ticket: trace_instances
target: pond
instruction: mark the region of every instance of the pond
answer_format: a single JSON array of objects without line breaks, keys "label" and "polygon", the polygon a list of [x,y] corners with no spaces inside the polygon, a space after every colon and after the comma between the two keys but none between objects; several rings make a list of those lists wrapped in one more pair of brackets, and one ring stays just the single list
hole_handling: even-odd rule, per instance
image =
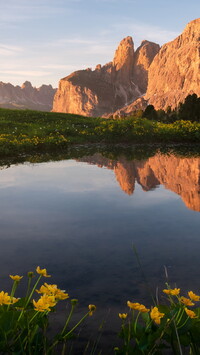
[{"label": "pond", "polygon": [[[90,336],[94,328],[98,328],[102,321],[106,320],[99,346],[109,353],[115,344],[108,345],[113,335],[119,328],[118,312],[127,311],[126,301],[145,302],[148,307],[151,303],[150,287],[154,296],[157,288],[161,294],[166,282],[166,269],[171,286],[178,286],[185,290],[192,290],[199,293],[200,245],[200,154],[186,157],[179,154],[162,153],[158,150],[156,154],[144,159],[132,159],[124,154],[115,157],[111,154],[93,153],[92,155],[82,154],[80,158],[38,163],[11,164],[0,171],[0,204],[1,247],[0,252],[1,288],[7,290],[11,286],[7,274],[17,274],[22,275],[38,266],[45,267],[52,276],[51,282],[57,284],[68,292],[72,298],[79,298],[81,313],[90,303],[97,304],[97,313],[88,322],[87,332]],[[84,334],[81,340],[84,345],[84,338]]]}]

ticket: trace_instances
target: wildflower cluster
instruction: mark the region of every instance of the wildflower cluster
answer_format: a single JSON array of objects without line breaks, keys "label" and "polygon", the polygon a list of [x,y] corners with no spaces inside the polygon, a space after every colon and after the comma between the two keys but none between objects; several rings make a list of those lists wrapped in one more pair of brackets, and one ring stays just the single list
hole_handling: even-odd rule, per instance
[{"label": "wildflower cluster", "polygon": [[[2,291],[0,293],[0,324],[2,339],[6,339],[0,342],[0,353],[17,353],[21,354],[30,353],[57,353],[56,348],[58,343],[63,344],[63,355],[67,339],[71,336],[76,329],[88,316],[92,316],[96,309],[95,305],[90,304],[85,315],[70,329],[69,325],[73,314],[74,309],[78,303],[78,300],[72,299],[71,302],[71,309],[64,325],[60,332],[51,340],[47,339],[46,330],[49,323],[48,315],[53,310],[55,311],[57,303],[60,301],[69,299],[69,294],[62,290],[55,284],[44,283],[37,290],[37,287],[43,277],[47,278],[51,277],[45,268],[43,269],[38,266],[36,269],[37,276],[34,284],[32,286],[32,282],[35,275],[32,271],[28,272],[28,285],[26,295],[26,297],[16,298],[15,295],[19,284],[23,277],[18,275],[10,275],[10,279],[13,281],[12,288],[10,293]],[[36,294],[40,295],[38,300],[34,299]],[[44,350],[44,343],[46,347]]]},{"label": "wildflower cluster", "polygon": [[[187,292],[187,297],[180,294],[181,292],[180,288],[170,288],[167,283],[167,288],[162,291],[167,297],[169,305],[155,305],[148,308],[144,305],[137,302],[126,301],[130,311],[129,313],[119,313],[119,317],[122,321],[122,324],[120,336],[124,339],[124,346],[120,349],[115,347],[115,354],[122,354],[136,353],[140,354],[161,353],[160,350],[164,347],[173,345],[184,349],[185,347],[192,348],[195,343],[195,347],[199,352],[194,353],[200,353],[200,308],[196,306],[196,303],[200,301],[200,296],[191,291]],[[195,306],[194,310],[189,308]]]},{"label": "wildflower cluster", "polygon": [[1,307],[3,305],[8,305],[16,303],[19,299],[14,297],[11,297],[10,294],[9,296],[7,292],[1,291],[0,294],[0,303]]}]

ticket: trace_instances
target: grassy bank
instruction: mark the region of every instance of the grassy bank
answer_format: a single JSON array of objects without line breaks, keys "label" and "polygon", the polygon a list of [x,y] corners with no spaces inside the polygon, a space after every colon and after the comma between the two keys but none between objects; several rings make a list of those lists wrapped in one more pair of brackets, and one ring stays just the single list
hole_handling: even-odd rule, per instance
[{"label": "grassy bank", "polygon": [[72,144],[109,143],[132,143],[130,144],[139,143],[165,143],[200,143],[200,123],[187,121],[176,121],[175,123],[167,124],[155,121],[151,121],[144,118],[135,118],[121,119],[117,120],[97,118],[90,118],[71,114],[51,113],[32,111],[22,111],[16,110],[0,109],[0,157],[11,156],[19,156],[25,154],[46,153],[54,151],[63,151]]}]

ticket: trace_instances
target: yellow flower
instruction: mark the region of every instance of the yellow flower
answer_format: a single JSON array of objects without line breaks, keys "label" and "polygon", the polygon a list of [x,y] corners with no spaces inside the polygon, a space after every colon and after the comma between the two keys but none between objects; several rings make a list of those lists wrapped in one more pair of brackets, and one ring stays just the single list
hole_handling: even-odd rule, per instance
[{"label": "yellow flower", "polygon": [[69,294],[64,292],[64,291],[57,288],[57,285],[54,284],[50,285],[52,284],[43,283],[45,284],[41,286],[39,290],[35,290],[39,293],[50,295],[53,295],[56,299],[63,300],[69,298]]},{"label": "yellow flower", "polygon": [[12,297],[11,299],[10,297],[11,304],[13,304],[19,301],[20,298],[18,298]]},{"label": "yellow flower", "polygon": [[179,295],[180,291],[180,288],[175,288],[173,289],[165,289],[162,291],[166,294],[170,295],[175,296]]},{"label": "yellow flower", "polygon": [[196,314],[195,315],[195,311],[194,313],[191,309],[190,311],[186,306],[185,310],[186,314],[191,318],[198,318]]},{"label": "yellow flower", "polygon": [[68,298],[69,298],[69,294],[64,292],[65,291],[63,291],[59,289],[58,289],[55,295],[55,298],[59,300],[64,300]]},{"label": "yellow flower", "polygon": [[52,276],[47,274],[47,270],[46,269],[42,269],[38,266],[36,269],[36,272],[41,275],[45,277],[50,277]]},{"label": "yellow flower", "polygon": [[119,317],[122,319],[126,319],[127,317],[127,313],[119,313]]},{"label": "yellow flower", "polygon": [[3,291],[1,291],[0,294],[0,305],[6,304],[7,305],[11,304],[11,298],[8,294],[6,291],[6,293]]},{"label": "yellow flower", "polygon": [[128,307],[132,309],[137,310],[140,312],[145,313],[149,312],[150,309],[147,309],[143,304],[137,303],[133,303],[129,301],[127,301],[127,303]]},{"label": "yellow flower", "polygon": [[89,305],[88,306],[89,312],[89,316],[92,316],[95,310],[96,310],[96,306],[92,304],[91,304]]},{"label": "yellow flower", "polygon": [[49,307],[54,307],[56,304],[57,303],[55,298],[54,296],[44,295],[39,299],[42,299],[44,303],[48,303],[49,305]]},{"label": "yellow flower", "polygon": [[190,291],[188,292],[188,296],[189,296],[191,300],[195,301],[199,301],[200,300],[200,296],[199,296],[194,293],[192,292],[194,291]]},{"label": "yellow flower", "polygon": [[20,281],[23,277],[24,276],[14,275],[9,275],[12,280],[16,281]]},{"label": "yellow flower", "polygon": [[54,296],[42,295],[40,299],[36,302],[37,301],[33,300],[34,310],[41,312],[48,311],[52,310],[50,308],[50,307],[54,307],[56,304],[55,298]]},{"label": "yellow flower", "polygon": [[189,306],[193,306],[194,304],[191,300],[187,298],[182,296],[180,299],[180,300],[184,305]]},{"label": "yellow flower", "polygon": [[150,316],[153,321],[157,324],[160,324],[160,319],[164,317],[166,315],[163,313],[159,312],[158,307],[154,307],[154,309],[153,307],[150,313]]}]

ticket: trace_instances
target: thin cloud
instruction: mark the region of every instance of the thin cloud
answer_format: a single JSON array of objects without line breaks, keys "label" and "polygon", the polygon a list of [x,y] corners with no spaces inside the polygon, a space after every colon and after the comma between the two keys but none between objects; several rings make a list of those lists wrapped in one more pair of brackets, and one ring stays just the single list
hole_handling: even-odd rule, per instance
[{"label": "thin cloud", "polygon": [[56,64],[50,64],[48,65],[42,65],[41,68],[46,69],[57,69],[55,70],[60,69],[71,70],[75,70],[79,68],[78,66],[72,65]]},{"label": "thin cloud", "polygon": [[115,24],[112,26],[115,31],[117,30],[123,32],[125,32],[129,34],[132,34],[133,38],[137,45],[139,45],[142,40],[146,39],[161,44],[161,45],[172,40],[180,34],[174,31],[169,31],[163,28],[161,28],[157,26],[144,24],[142,23],[134,23],[130,22],[130,18],[129,21],[123,22],[125,23]]},{"label": "thin cloud", "polygon": [[26,21],[32,19],[38,19],[47,18],[51,16],[56,16],[65,13],[71,14],[71,10],[64,7],[53,4],[46,2],[41,3],[37,1],[33,2],[33,1],[29,2],[19,1],[16,5],[16,1],[8,1],[1,5],[1,9],[0,16],[1,26],[5,24],[12,23],[18,23],[22,21]]},{"label": "thin cloud", "polygon": [[96,43],[96,41],[88,39],[81,38],[77,38],[78,37],[74,38],[60,38],[54,41],[52,41],[46,44],[47,47],[52,46],[58,47],[66,45],[71,45],[75,46],[79,45],[83,46],[88,45],[92,45]]},{"label": "thin cloud", "polygon": [[22,52],[23,50],[23,48],[18,46],[11,45],[7,45],[0,43],[0,54],[3,55],[10,56],[15,55]]},{"label": "thin cloud", "polygon": [[41,71],[30,71],[24,70],[26,71],[22,70],[0,70],[1,75],[2,74],[6,74],[18,76],[24,76],[22,75],[29,77],[36,77],[47,76],[51,74],[51,72]]}]

